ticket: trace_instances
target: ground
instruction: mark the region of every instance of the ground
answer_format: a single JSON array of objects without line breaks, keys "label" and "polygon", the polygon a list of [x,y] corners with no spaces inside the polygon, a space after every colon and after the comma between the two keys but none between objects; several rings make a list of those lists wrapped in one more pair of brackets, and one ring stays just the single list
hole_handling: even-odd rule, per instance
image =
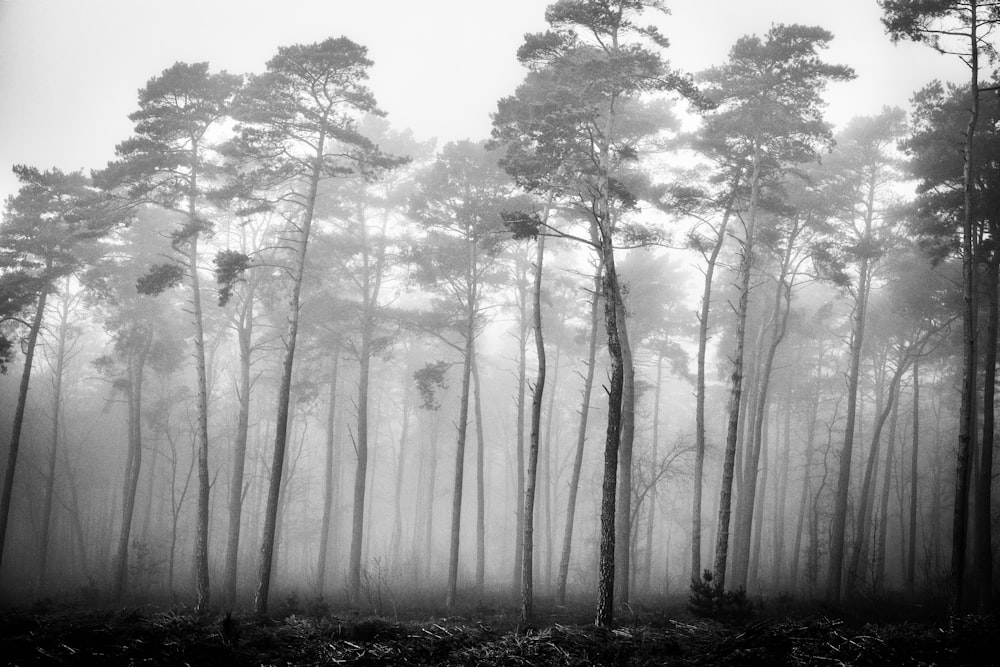
[{"label": "ground", "polygon": [[1000,620],[994,616],[972,616],[934,620],[885,620],[885,614],[851,615],[826,613],[821,609],[786,613],[783,609],[761,610],[746,618],[724,622],[694,617],[679,605],[669,613],[651,606],[628,615],[613,629],[598,628],[586,622],[586,608],[551,610],[530,624],[519,624],[515,610],[478,608],[463,616],[421,617],[421,610],[399,611],[394,618],[367,616],[347,610],[339,612],[320,602],[262,617],[246,613],[196,613],[188,608],[157,609],[152,606],[91,610],[72,605],[38,604],[31,608],[10,609],[0,614],[0,663],[11,665],[309,665],[705,665],[984,665],[1000,663],[1000,650],[993,649],[1000,634]]}]

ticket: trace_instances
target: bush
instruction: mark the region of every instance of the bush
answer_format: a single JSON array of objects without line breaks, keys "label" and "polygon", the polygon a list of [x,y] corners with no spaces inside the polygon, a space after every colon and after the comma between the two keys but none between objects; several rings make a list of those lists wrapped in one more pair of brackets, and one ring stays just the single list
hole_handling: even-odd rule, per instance
[{"label": "bush", "polygon": [[713,577],[711,571],[705,570],[700,581],[693,581],[691,585],[691,594],[688,600],[687,608],[694,615],[701,618],[707,618],[723,622],[744,623],[750,620],[754,615],[752,604],[748,599],[743,588],[733,591],[724,590],[713,583]]}]

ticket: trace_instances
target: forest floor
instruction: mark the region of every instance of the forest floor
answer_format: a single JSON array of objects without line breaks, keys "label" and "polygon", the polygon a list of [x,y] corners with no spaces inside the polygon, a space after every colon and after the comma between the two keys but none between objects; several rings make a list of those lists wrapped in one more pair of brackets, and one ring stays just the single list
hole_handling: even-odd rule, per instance
[{"label": "forest floor", "polygon": [[390,618],[336,610],[319,600],[262,618],[248,613],[199,615],[187,607],[159,608],[151,606],[94,610],[48,602],[0,612],[0,664],[23,665],[332,665],[640,665],[1000,665],[1000,618],[989,616],[914,620],[917,613],[865,611],[846,615],[814,607],[759,609],[737,621],[723,622],[693,617],[679,600],[666,607],[650,606],[621,618],[614,629],[597,628],[590,621],[591,608],[543,609],[534,624],[519,624],[516,609],[489,609],[481,606],[460,617],[425,615],[426,610],[400,610]]}]

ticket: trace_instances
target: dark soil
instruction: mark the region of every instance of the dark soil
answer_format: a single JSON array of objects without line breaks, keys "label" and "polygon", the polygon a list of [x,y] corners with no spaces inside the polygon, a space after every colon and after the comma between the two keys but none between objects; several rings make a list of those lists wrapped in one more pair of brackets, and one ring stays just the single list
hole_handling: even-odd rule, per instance
[{"label": "dark soil", "polygon": [[56,607],[8,611],[0,615],[0,663],[10,665],[281,665],[691,665],[984,665],[1000,663],[996,639],[1000,634],[997,617],[971,616],[945,621],[863,623],[826,617],[757,619],[738,625],[698,619],[674,620],[653,613],[613,629],[541,620],[539,626],[519,627],[513,615],[458,617],[406,622],[329,613],[268,618],[245,615],[199,615],[189,610],[122,609],[95,611]]}]

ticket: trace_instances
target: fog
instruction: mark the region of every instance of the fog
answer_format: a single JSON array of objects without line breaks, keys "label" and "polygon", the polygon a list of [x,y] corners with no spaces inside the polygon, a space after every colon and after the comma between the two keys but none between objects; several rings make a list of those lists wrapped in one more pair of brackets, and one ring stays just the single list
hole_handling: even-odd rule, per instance
[{"label": "fog", "polygon": [[[363,44],[336,35],[278,46],[267,64],[243,75],[194,61],[149,70],[133,106],[114,112],[123,129],[85,171],[65,172],[30,157],[5,205],[0,234],[1,432],[6,434],[0,601],[13,607],[48,598],[92,605],[177,604],[233,609],[333,604],[383,615],[422,605],[446,609],[532,603],[597,605],[599,624],[611,594],[617,610],[691,595],[692,580],[744,591],[755,600],[795,597],[841,602],[894,594],[943,606],[956,587],[974,601],[990,595],[993,566],[992,447],[997,324],[995,185],[998,103],[984,96],[972,165],[983,175],[962,201],[968,91],[919,80],[912,99],[828,116],[827,100],[856,78],[825,30],[778,23],[742,40],[737,33],[689,78],[668,68],[653,32],[613,32],[642,55],[624,75],[606,73],[608,25],[568,37],[572,17],[549,21],[562,38],[524,36],[523,68],[493,99],[473,139],[428,140],[378,106],[383,91]],[[541,4],[525,32],[547,28]]]}]

